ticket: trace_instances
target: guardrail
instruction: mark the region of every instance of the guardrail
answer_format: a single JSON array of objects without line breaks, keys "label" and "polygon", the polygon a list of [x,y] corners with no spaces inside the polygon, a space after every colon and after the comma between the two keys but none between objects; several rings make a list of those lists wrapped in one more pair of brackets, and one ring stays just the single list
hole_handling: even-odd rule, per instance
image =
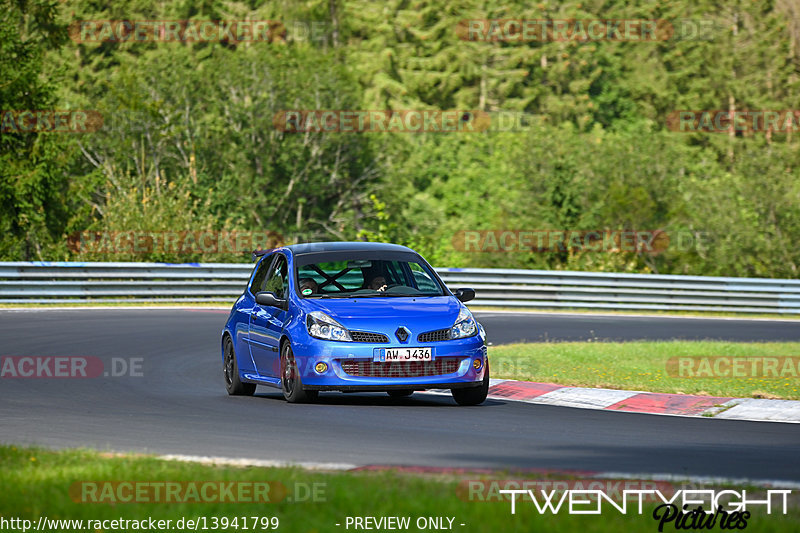
[{"label": "guardrail", "polygon": [[[476,289],[477,297],[470,305],[496,307],[557,309],[562,308],[648,310],[713,311],[756,313],[800,314],[800,280],[578,272],[562,271],[440,268],[436,270],[450,288],[468,286]],[[0,303],[157,302],[230,302],[241,293],[252,269],[253,264],[201,263],[172,264],[160,263],[40,262],[0,262]]]}]

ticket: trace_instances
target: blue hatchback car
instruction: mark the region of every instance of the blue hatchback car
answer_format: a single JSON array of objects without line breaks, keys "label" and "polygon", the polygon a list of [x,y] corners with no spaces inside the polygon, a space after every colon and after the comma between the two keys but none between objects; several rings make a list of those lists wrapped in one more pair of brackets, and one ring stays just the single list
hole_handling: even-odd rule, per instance
[{"label": "blue hatchback car", "polygon": [[450,292],[434,270],[419,254],[404,246],[380,243],[337,242],[299,244],[261,252],[245,291],[234,304],[222,334],[221,345],[225,385],[230,395],[253,395],[258,384],[282,389],[287,402],[315,401],[320,391],[384,391],[395,397],[409,396],[415,391],[430,389],[449,389],[459,405],[477,405],[485,400],[490,382],[484,330],[464,304],[475,296],[474,290],[465,288]]}]

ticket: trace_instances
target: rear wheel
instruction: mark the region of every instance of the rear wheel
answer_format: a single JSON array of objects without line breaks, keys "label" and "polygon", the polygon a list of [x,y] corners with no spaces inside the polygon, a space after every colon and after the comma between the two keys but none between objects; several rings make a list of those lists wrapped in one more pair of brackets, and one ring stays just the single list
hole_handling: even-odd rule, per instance
[{"label": "rear wheel", "polygon": [[387,391],[388,395],[393,398],[410,397],[415,391],[411,389],[396,389]]},{"label": "rear wheel", "polygon": [[318,398],[318,391],[304,391],[301,380],[290,344],[287,341],[282,348],[281,359],[281,384],[284,397],[289,403],[300,403],[314,401]]},{"label": "rear wheel", "polygon": [[459,405],[466,406],[471,406],[478,405],[484,402],[488,395],[489,383],[489,371],[488,358],[485,363],[485,369],[483,383],[477,387],[473,387],[457,389],[452,389],[452,394],[454,399]]},{"label": "rear wheel", "polygon": [[229,395],[245,395],[249,396],[253,395],[256,389],[256,385],[251,383],[244,383],[240,381],[238,366],[232,339],[226,336],[224,343],[224,349],[223,372],[225,381],[226,389]]}]

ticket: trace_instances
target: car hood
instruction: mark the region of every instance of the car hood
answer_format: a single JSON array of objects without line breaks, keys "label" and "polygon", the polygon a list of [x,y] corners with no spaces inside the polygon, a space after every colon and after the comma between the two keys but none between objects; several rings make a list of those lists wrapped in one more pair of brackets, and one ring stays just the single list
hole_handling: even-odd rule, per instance
[{"label": "car hood", "polygon": [[320,310],[351,329],[381,330],[383,326],[393,326],[394,324],[415,325],[418,332],[451,327],[458,315],[461,305],[455,297],[449,296],[439,297],[402,297],[338,299],[309,299],[304,302],[307,311]]}]

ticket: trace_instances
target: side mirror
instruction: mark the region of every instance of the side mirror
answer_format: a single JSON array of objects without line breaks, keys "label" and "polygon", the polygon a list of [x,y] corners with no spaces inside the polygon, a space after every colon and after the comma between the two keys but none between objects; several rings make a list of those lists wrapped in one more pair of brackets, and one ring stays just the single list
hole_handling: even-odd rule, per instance
[{"label": "side mirror", "polygon": [[454,293],[457,299],[463,302],[467,302],[475,298],[475,293],[474,289],[470,288],[458,288]]},{"label": "side mirror", "polygon": [[255,297],[256,302],[261,305],[266,306],[277,307],[283,309],[287,309],[287,300],[277,298],[273,292],[263,291],[257,293]]}]

